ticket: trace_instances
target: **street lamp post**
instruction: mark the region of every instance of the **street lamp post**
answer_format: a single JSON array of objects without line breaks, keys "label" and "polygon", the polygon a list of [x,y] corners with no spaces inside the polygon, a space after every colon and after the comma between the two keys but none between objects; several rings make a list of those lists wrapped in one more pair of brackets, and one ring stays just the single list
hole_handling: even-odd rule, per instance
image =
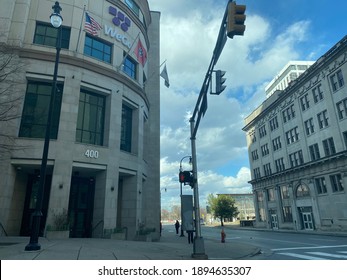
[{"label": "street lamp post", "polygon": [[56,54],[55,63],[51,93],[50,101],[49,105],[46,130],[45,135],[43,152],[41,165],[40,172],[40,178],[39,185],[38,194],[35,211],[33,215],[31,234],[29,244],[26,245],[25,250],[28,251],[33,251],[40,250],[41,246],[38,241],[39,237],[41,217],[42,217],[42,208],[46,175],[47,163],[49,147],[51,127],[52,118],[52,114],[55,96],[57,88],[57,77],[61,44],[61,26],[63,19],[60,14],[61,8],[57,0],[52,8],[53,12],[50,17],[50,20],[53,27],[58,28],[58,33],[56,45]]},{"label": "street lamp post", "polygon": [[[184,233],[182,226],[183,216],[182,199],[183,192],[182,189],[182,182],[180,182],[180,190],[181,206],[181,233],[180,237],[184,237],[185,236]],[[183,157],[180,161],[180,168],[179,170],[180,172],[183,171],[182,166],[182,161],[187,158],[189,158],[189,164],[193,163],[192,162],[192,157],[190,156],[187,156]]]}]

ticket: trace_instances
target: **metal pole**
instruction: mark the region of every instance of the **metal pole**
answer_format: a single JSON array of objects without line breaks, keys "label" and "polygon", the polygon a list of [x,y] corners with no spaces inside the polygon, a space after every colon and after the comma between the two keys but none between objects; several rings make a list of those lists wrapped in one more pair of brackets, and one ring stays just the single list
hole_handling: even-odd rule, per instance
[{"label": "metal pole", "polygon": [[32,227],[30,239],[29,244],[26,244],[25,251],[33,251],[40,250],[41,246],[38,242],[40,231],[40,226],[42,214],[42,208],[44,193],[46,174],[49,148],[51,128],[53,108],[54,104],[55,96],[57,88],[57,77],[59,61],[61,45],[61,34],[62,26],[60,26],[58,30],[58,34],[56,50],[55,64],[53,78],[48,114],[46,130],[44,142],[44,146],[40,171],[40,178],[39,185],[38,194],[35,211],[33,215]]},{"label": "metal pole", "polygon": [[[195,228],[196,232],[194,241],[193,252],[192,257],[195,258],[203,259],[207,259],[207,255],[205,253],[204,240],[201,234],[200,214],[199,197],[198,185],[197,176],[197,164],[196,153],[195,136],[191,138],[192,161],[193,181],[194,208],[195,222]],[[191,117],[190,122],[191,135],[194,131],[194,125],[195,121]]]}]

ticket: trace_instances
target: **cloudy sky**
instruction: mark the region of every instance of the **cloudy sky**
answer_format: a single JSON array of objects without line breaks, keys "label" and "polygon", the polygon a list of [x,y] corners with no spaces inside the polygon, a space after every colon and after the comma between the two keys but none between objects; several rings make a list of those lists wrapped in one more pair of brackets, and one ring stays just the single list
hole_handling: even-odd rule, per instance
[{"label": "cloudy sky", "polygon": [[[247,183],[250,179],[250,175],[246,139],[243,130],[244,118],[263,102],[265,98],[264,88],[289,60],[316,60],[346,35],[347,19],[346,15],[347,1],[343,0],[330,1],[326,0],[295,0],[289,1],[267,0],[238,0],[237,4],[246,4],[246,30],[244,36],[237,36],[228,40],[214,69],[226,71],[226,88],[221,95],[208,95],[208,109],[199,126],[196,141],[200,205],[204,208],[206,198],[209,193],[251,193],[251,185]],[[228,0],[148,0],[151,11],[161,11],[161,61],[166,61],[170,82],[170,88],[165,88],[163,80],[161,87],[161,187],[162,207],[167,209],[180,204],[178,174],[180,161],[183,157],[191,155],[189,119],[192,115],[203,81],[210,63],[221,23]],[[189,186],[183,187],[183,194],[193,194]],[[182,163],[185,170],[191,169],[186,158]]]}]

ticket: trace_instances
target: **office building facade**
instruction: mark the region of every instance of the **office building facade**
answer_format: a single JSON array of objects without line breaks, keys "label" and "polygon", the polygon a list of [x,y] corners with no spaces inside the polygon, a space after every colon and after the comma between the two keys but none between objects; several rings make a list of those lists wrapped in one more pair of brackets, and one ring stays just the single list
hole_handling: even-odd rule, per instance
[{"label": "office building facade", "polygon": [[[133,0],[73,1],[63,0],[59,2],[63,19],[61,34],[61,47],[57,81],[57,88],[54,103],[45,189],[44,190],[40,234],[45,235],[48,228],[54,226],[54,221],[57,216],[68,213],[70,237],[108,237],[112,232],[124,229],[129,240],[135,239],[141,229],[151,229],[154,240],[159,238],[160,212],[160,136],[159,27],[160,13],[150,11],[147,1]],[[7,149],[1,153],[0,168],[0,212],[1,232],[10,235],[30,235],[32,216],[37,201],[40,170],[47,119],[47,110],[51,94],[58,30],[50,25],[50,17],[55,1],[41,0],[9,1],[5,0],[0,11],[1,31],[1,44],[12,51],[12,60],[18,61],[17,77],[20,81],[9,89],[19,97],[16,101],[16,117],[0,123],[0,127]]]},{"label": "office building facade", "polygon": [[346,85],[347,73],[347,37],[344,37],[284,90],[275,92],[245,119],[245,127],[251,171],[251,181],[255,205],[257,227],[277,229],[329,231],[347,231],[347,125],[347,89]]}]

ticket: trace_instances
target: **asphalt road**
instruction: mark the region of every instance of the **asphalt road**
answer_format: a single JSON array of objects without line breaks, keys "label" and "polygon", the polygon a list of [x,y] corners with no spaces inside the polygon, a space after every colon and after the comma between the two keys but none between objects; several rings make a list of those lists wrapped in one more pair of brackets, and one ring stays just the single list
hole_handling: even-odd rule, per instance
[{"label": "asphalt road", "polygon": [[[253,260],[309,260],[347,260],[347,237],[317,234],[281,232],[279,231],[263,231],[248,229],[233,229],[225,227],[226,237],[226,242],[233,240],[239,240],[239,242],[250,244],[261,248],[261,254],[252,257]],[[202,234],[204,238],[220,240],[220,233],[221,229],[218,227],[212,227],[202,226]]]}]

